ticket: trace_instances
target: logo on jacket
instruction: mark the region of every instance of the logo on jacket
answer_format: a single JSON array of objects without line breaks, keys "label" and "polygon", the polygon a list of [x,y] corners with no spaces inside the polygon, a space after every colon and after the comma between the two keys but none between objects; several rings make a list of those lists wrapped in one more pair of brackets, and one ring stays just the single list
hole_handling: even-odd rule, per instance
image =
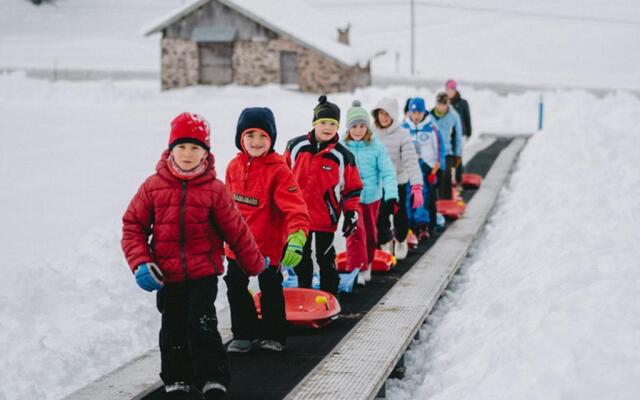
[{"label": "logo on jacket", "polygon": [[421,132],[419,135],[419,141],[421,142],[425,142],[429,141],[430,138],[428,133],[424,132]]},{"label": "logo on jacket", "polygon": [[322,169],[327,171],[331,171],[332,169],[332,167],[328,165],[322,165]]},{"label": "logo on jacket", "polygon": [[259,199],[255,198],[234,193],[233,197],[234,201],[251,206],[257,207],[259,204]]},{"label": "logo on jacket", "polygon": [[289,193],[290,192],[296,192],[297,190],[297,186],[292,186],[287,189]]}]

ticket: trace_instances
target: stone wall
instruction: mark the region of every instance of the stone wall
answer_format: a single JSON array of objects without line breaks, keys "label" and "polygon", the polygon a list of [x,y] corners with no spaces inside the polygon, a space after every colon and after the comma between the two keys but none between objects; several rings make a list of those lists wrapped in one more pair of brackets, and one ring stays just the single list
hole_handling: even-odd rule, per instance
[{"label": "stone wall", "polygon": [[162,89],[165,90],[190,86],[198,84],[199,74],[199,65],[198,48],[196,43],[190,40],[175,38],[163,38],[161,41],[161,75]]},{"label": "stone wall", "polygon": [[[370,67],[347,67],[320,53],[302,46],[288,39],[278,38],[278,39],[257,41],[237,40],[234,44],[232,60],[234,82],[243,85],[256,86],[271,83],[280,83],[280,51],[298,52],[299,89],[306,92],[329,93],[340,91],[352,91],[357,87],[368,86],[371,82]],[[199,81],[198,50],[197,43],[186,39],[174,38],[163,38],[161,42],[162,52],[162,90],[197,85]]]}]

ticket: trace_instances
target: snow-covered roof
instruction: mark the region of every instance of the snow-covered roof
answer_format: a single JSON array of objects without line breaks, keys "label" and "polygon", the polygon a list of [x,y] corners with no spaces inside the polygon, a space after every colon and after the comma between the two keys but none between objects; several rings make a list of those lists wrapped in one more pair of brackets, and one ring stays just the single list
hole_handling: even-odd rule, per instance
[{"label": "snow-covered roof", "polygon": [[[250,19],[304,46],[315,50],[347,66],[360,65],[365,66],[371,58],[370,54],[357,52],[354,48],[338,42],[338,28],[344,28],[349,24],[345,21],[338,21],[334,18],[321,13],[301,0],[280,0],[273,2],[262,0],[215,0],[229,7]],[[147,36],[159,32],[193,12],[202,6],[214,0],[193,0],[143,30],[143,34]]]}]

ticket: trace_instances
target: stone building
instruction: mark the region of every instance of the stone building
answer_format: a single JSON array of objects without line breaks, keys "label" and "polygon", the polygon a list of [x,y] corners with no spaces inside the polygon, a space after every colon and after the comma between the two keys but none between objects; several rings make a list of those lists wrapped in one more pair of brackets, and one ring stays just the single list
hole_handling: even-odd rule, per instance
[{"label": "stone building", "polygon": [[337,26],[331,18],[319,13],[300,0],[193,0],[146,31],[145,35],[161,33],[161,77],[163,90],[201,84],[218,85],[232,83],[247,85],[260,85],[270,83],[277,83],[294,86],[303,91],[328,93],[339,91],[350,91],[357,87],[367,86],[371,84],[370,58],[358,56],[356,50],[349,45],[349,26]]}]

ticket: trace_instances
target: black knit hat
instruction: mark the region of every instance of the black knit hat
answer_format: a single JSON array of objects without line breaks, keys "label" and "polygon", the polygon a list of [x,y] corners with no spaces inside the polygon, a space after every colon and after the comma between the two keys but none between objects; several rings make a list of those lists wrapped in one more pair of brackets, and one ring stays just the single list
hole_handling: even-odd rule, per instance
[{"label": "black knit hat", "polygon": [[340,116],[340,111],[339,107],[335,104],[328,101],[326,95],[319,96],[319,104],[314,108],[313,123],[314,126],[319,122],[323,121],[332,122],[339,126]]},{"label": "black knit hat", "polygon": [[250,129],[256,129],[264,132],[271,138],[271,146],[270,151],[273,151],[275,144],[277,133],[274,115],[270,108],[263,107],[251,107],[249,108],[245,108],[241,113],[238,120],[236,130],[236,147],[241,150],[243,150],[241,144],[241,137],[244,132]]}]

